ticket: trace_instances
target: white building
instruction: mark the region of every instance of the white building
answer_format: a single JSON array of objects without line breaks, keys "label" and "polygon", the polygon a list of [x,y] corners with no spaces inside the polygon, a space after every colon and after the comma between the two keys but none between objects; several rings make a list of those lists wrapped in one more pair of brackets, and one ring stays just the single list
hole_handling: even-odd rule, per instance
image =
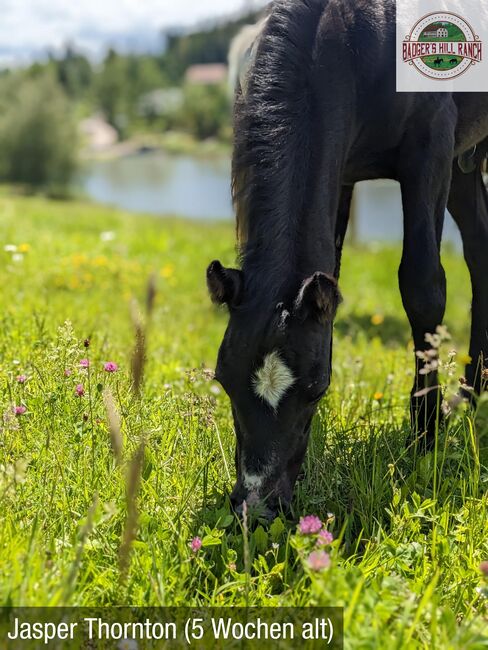
[{"label": "white building", "polygon": [[449,34],[447,28],[443,27],[438,28],[438,29],[426,32],[424,32],[424,36],[428,38],[447,38]]}]

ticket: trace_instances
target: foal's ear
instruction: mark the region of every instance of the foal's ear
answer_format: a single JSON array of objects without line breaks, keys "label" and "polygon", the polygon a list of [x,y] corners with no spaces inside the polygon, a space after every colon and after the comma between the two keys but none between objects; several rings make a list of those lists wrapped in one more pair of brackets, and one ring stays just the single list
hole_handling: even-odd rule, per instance
[{"label": "foal's ear", "polygon": [[213,261],[207,269],[207,284],[212,302],[219,305],[226,304],[230,307],[237,305],[240,301],[243,283],[243,273],[239,270],[226,268],[218,261]]},{"label": "foal's ear", "polygon": [[305,318],[309,316],[314,317],[322,323],[330,322],[334,319],[338,306],[342,299],[336,279],[329,275],[321,272],[317,272],[303,282],[303,283],[295,303],[295,311],[301,318]]}]

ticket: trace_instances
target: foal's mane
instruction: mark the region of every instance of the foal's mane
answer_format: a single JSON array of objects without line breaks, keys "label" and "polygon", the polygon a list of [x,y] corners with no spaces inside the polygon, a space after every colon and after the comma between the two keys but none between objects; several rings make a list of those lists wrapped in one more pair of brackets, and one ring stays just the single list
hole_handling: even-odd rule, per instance
[{"label": "foal's mane", "polygon": [[236,211],[238,244],[241,261],[250,295],[257,290],[271,298],[277,293],[289,274],[295,254],[297,225],[303,212],[310,166],[311,132],[310,120],[311,92],[311,76],[314,59],[314,49],[319,21],[327,0],[276,0],[260,38],[255,62],[249,74],[247,93],[237,92],[234,117],[233,198]]}]

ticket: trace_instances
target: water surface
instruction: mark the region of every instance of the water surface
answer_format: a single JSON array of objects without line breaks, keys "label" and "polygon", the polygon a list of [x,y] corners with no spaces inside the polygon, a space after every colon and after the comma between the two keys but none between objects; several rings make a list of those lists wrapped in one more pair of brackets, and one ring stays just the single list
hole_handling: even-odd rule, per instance
[{"label": "water surface", "polygon": [[[143,155],[134,155],[108,161],[92,162],[86,164],[80,179],[81,188],[89,197],[98,202],[112,205],[129,211],[146,213],[163,216],[171,215],[202,219],[232,220],[233,216],[230,192],[230,161],[228,157],[208,158],[170,155],[162,153],[151,153]],[[355,201],[356,231],[359,241],[399,241],[402,237],[403,229],[400,191],[398,183],[381,180],[357,184]],[[444,240],[454,242],[457,248],[461,247],[459,233],[449,214],[446,220]]]}]

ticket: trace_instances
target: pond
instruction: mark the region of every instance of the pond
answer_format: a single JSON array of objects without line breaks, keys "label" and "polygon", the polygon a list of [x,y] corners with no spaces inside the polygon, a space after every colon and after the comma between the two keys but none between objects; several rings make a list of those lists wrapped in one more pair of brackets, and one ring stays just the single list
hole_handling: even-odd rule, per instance
[{"label": "pond", "polygon": [[86,163],[80,179],[81,189],[92,199],[98,202],[114,205],[125,210],[160,215],[174,215],[200,219],[232,219],[232,212],[230,190],[230,163],[227,157],[206,158],[149,153],[129,156],[106,161],[98,161]]},{"label": "pond", "polygon": [[[128,156],[111,160],[86,163],[79,181],[82,191],[89,197],[98,202],[112,205],[130,211],[146,213],[162,216],[171,215],[200,219],[232,220],[233,216],[230,193],[230,161],[226,156],[208,158],[170,155],[162,153],[149,153]],[[382,180],[358,184],[356,191],[355,211],[357,236],[359,241],[399,241],[402,236],[402,213],[399,186],[395,182]],[[444,239],[453,242],[457,248],[461,247],[459,235],[456,227],[448,214]]]}]

